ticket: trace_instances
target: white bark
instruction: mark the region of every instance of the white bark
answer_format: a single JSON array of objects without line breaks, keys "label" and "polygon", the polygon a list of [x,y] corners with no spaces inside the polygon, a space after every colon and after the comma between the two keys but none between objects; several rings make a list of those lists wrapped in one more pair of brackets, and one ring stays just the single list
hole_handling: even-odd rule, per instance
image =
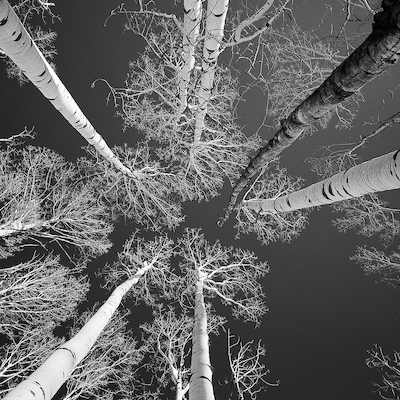
[{"label": "white bark", "polygon": [[372,193],[400,188],[400,149],[355,166],[345,171],[293,193],[273,199],[254,199],[243,202],[245,207],[258,211],[269,213],[287,212],[327,204],[358,197]]},{"label": "white bark", "polygon": [[228,8],[229,0],[208,0],[205,37],[203,51],[201,85],[199,90],[198,99],[198,107],[196,117],[194,140],[194,146],[200,141],[202,131],[204,128],[204,121],[211,95],[218,56],[220,52],[220,45],[222,41],[224,33],[224,26]]},{"label": "white bark", "polygon": [[104,140],[87,119],[66,88],[42,54],[20,21],[10,5],[6,0],[0,0],[0,48],[23,72],[26,76],[42,93],[63,116],[89,143],[95,147],[98,152],[113,164],[123,173],[133,178],[136,176],[133,172],[123,165],[108,146]]},{"label": "white bark", "polygon": [[89,352],[104,328],[118,307],[123,297],[126,293],[152,265],[145,263],[143,267],[139,269],[133,277],[117,287],[108,299],[93,316],[80,330],[76,335],[52,353],[48,359],[34,372],[25,380],[13,389],[3,400],[49,400],[53,397],[68,378],[75,368]]},{"label": "white bark", "polygon": [[204,301],[203,288],[205,275],[199,270],[199,278],[196,286],[195,301],[195,321],[193,330],[192,345],[191,375],[189,390],[189,400],[214,400],[214,395],[212,381],[212,371],[209,352],[209,339],[207,329],[207,314]]},{"label": "white bark", "polygon": [[184,65],[181,71],[179,84],[180,102],[180,111],[183,112],[187,106],[187,90],[190,79],[190,74],[195,64],[195,59],[194,55],[197,37],[198,37],[201,18],[202,2],[201,0],[184,0],[184,23],[183,48],[183,53]]}]

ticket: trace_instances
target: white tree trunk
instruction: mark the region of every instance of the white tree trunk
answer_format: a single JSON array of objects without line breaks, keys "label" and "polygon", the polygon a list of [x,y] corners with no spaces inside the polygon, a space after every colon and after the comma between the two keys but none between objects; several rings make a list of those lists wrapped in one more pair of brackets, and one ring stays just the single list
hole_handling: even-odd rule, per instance
[{"label": "white tree trunk", "polygon": [[195,59],[194,55],[197,37],[198,37],[201,18],[202,4],[202,0],[184,0],[184,30],[185,34],[183,36],[183,53],[184,65],[181,71],[179,85],[180,109],[181,113],[187,108],[187,90],[190,79],[190,74],[195,64]]},{"label": "white tree trunk", "polygon": [[125,293],[129,290],[152,265],[145,263],[143,267],[139,269],[133,277],[117,287],[108,299],[93,316],[80,330],[76,335],[53,352],[47,360],[34,372],[26,379],[9,392],[3,400],[49,400],[53,397],[68,378],[75,368],[89,352],[104,328],[118,307]]},{"label": "white tree trunk", "polygon": [[10,5],[6,0],[0,0],[0,49],[22,70],[24,74],[42,93],[64,117],[90,144],[94,146],[99,153],[112,163],[123,173],[133,178],[136,176],[133,172],[123,165],[108,146],[104,140],[87,119],[68,91],[44,57],[22,24]]},{"label": "white tree trunk", "polygon": [[195,321],[193,330],[192,345],[191,375],[189,390],[189,400],[214,400],[214,395],[212,381],[212,370],[209,352],[209,341],[207,329],[207,314],[204,301],[203,289],[204,285],[204,275],[199,271],[199,278],[196,286],[195,301]]},{"label": "white tree trunk", "polygon": [[366,194],[395,189],[400,188],[400,150],[398,150],[365,162],[317,183],[293,193],[274,199],[256,199],[244,201],[244,206],[257,211],[273,213],[286,212],[332,203],[353,198],[360,197]]},{"label": "white tree trunk", "polygon": [[223,38],[225,21],[228,8],[229,0],[208,0],[205,37],[203,51],[201,85],[199,90],[198,99],[198,109],[196,114],[196,118],[194,140],[194,146],[200,141],[202,131],[204,128],[204,121],[211,95],[218,56],[220,52],[220,45]]}]

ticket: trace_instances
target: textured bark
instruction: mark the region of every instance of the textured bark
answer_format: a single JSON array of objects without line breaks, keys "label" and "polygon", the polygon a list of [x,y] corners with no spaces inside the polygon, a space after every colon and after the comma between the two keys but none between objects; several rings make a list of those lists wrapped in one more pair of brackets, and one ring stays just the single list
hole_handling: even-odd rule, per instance
[{"label": "textured bark", "polygon": [[204,278],[203,274],[199,271],[199,279],[196,286],[195,303],[195,321],[193,330],[192,345],[192,350],[191,371],[192,375],[190,380],[189,395],[189,400],[214,400],[214,395],[212,381],[212,369],[210,361],[209,348],[209,339],[207,331],[207,315],[204,300],[203,290],[204,284],[203,285]]},{"label": "textured bark", "polygon": [[194,146],[201,140],[201,134],[204,127],[204,121],[211,95],[218,58],[220,51],[220,45],[223,38],[225,21],[228,8],[229,0],[208,0],[207,7],[207,11],[205,39],[203,49],[201,84],[198,96],[198,109],[196,114],[196,118],[194,140]]},{"label": "textured bark", "polygon": [[363,163],[310,186],[290,194],[275,199],[255,200],[244,201],[244,206],[259,211],[272,213],[287,212],[336,202],[353,198],[360,197],[366,194],[389,190],[400,189],[400,150],[398,150]]},{"label": "textured bark", "polygon": [[130,177],[135,178],[134,173],[125,167],[108,146],[104,140],[87,119],[68,91],[44,57],[26,30],[9,4],[6,0],[0,0],[0,49],[22,70],[24,74],[42,93],[63,116],[89,143],[95,147],[98,152],[113,164],[122,172]]},{"label": "textured bark", "polygon": [[4,400],[49,400],[53,397],[68,378],[75,368],[89,352],[104,328],[118,307],[124,295],[140,278],[151,266],[151,264],[145,264],[133,277],[117,287],[108,299],[93,316],[80,330],[74,337],[54,351],[46,361],[34,372],[26,379],[8,393]]},{"label": "textured bark", "polygon": [[313,121],[317,120],[336,105],[340,103],[352,95],[366,84],[391,66],[397,63],[400,57],[400,2],[395,0],[387,0],[382,2],[383,10],[374,16],[373,31],[357,49],[332,72],[330,76],[281,123],[281,127],[275,135],[258,153],[249,163],[234,187],[222,223],[227,219],[235,204],[239,194],[261,168],[292,144]]},{"label": "textured bark", "polygon": [[180,110],[182,112],[187,108],[187,90],[190,79],[190,74],[195,64],[194,49],[195,51],[196,42],[199,32],[201,17],[202,4],[201,0],[184,0],[184,23],[183,48],[183,53],[184,65],[181,71],[179,84]]}]

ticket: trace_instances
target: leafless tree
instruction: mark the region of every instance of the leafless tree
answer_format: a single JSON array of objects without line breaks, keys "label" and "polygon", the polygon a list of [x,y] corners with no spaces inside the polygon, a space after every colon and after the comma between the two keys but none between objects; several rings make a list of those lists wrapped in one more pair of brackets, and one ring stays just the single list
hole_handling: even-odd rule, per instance
[{"label": "leafless tree", "polygon": [[371,356],[366,359],[366,363],[369,368],[373,368],[377,370],[381,373],[383,373],[382,378],[382,383],[374,383],[376,390],[380,397],[386,400],[400,400],[400,353],[396,351],[393,352],[393,357],[386,355],[381,347],[375,344],[373,348],[367,352]]},{"label": "leafless tree", "polygon": [[147,143],[139,143],[136,148],[126,147],[117,147],[113,150],[121,160],[134,171],[135,178],[128,178],[115,169],[108,161],[98,155],[92,148],[88,147],[89,158],[83,158],[79,160],[79,165],[88,176],[88,180],[98,188],[96,195],[100,200],[100,204],[104,207],[111,210],[114,217],[123,216],[134,220],[148,229],[157,230],[164,226],[173,229],[182,222],[181,205],[176,193],[178,182],[178,177],[164,168],[158,163],[151,160],[151,151]]},{"label": "leafless tree", "polygon": [[233,383],[239,399],[243,400],[247,398],[254,400],[261,391],[265,390],[270,386],[277,386],[280,382],[271,383],[266,380],[266,375],[270,372],[261,361],[265,354],[265,349],[259,340],[254,347],[254,341],[250,341],[244,344],[238,337],[234,343],[235,337],[228,329],[227,334],[227,343],[229,362]]},{"label": "leafless tree", "polygon": [[[92,348],[86,357],[75,368],[66,382],[64,400],[77,400],[82,398],[105,399],[112,399],[116,396],[128,397],[131,392],[135,379],[135,371],[142,358],[143,355],[135,340],[132,337],[132,332],[127,329],[128,319],[129,311],[121,312],[117,311],[100,335]],[[69,336],[73,337],[82,325],[84,325],[93,313],[92,311],[87,311],[74,321],[74,326],[70,329]]]},{"label": "leafless tree", "polygon": [[135,231],[125,242],[122,251],[118,253],[118,261],[110,265],[106,265],[102,270],[100,274],[104,277],[107,287],[113,287],[120,282],[134,275],[144,262],[151,263],[151,268],[149,268],[135,286],[130,290],[129,295],[135,304],[141,301],[154,306],[160,296],[169,299],[174,295],[179,278],[171,266],[171,258],[174,253],[174,242],[165,235],[156,236],[154,240],[147,241],[140,237],[139,232]]},{"label": "leafless tree", "polygon": [[192,375],[190,380],[189,397],[206,396],[213,399],[212,370],[209,353],[209,338],[207,332],[208,321],[205,302],[205,298],[218,298],[225,305],[230,306],[234,317],[242,317],[247,321],[252,321],[257,324],[267,309],[263,301],[263,295],[262,287],[258,279],[268,272],[268,264],[258,261],[254,253],[222,246],[218,241],[212,245],[207,242],[200,230],[192,229],[186,229],[183,235],[179,240],[177,254],[184,260],[178,265],[182,275],[182,285],[179,290],[181,306],[194,308],[194,324],[192,340],[192,352],[191,371]]},{"label": "leafless tree", "polygon": [[[400,210],[395,208],[388,207],[388,203],[378,197],[378,194],[367,194],[367,195],[338,203],[332,205],[334,211],[343,215],[332,222],[341,232],[345,232],[350,229],[354,229],[360,234],[367,236],[371,236],[377,234],[386,246],[393,242],[394,237],[400,233]],[[313,157],[308,159],[317,175],[323,178],[327,178],[332,175],[341,172],[362,162],[356,151],[366,145],[372,138],[376,137],[388,127],[400,122],[399,113],[397,112],[378,124],[378,127],[368,134],[362,135],[357,140],[345,143],[341,143],[327,146],[321,149],[321,155],[318,157]]]},{"label": "leafless tree", "polygon": [[113,229],[109,212],[106,207],[97,201],[96,188],[93,182],[88,182],[76,167],[51,150],[29,146],[18,149],[12,145],[1,151],[0,164],[0,206],[1,214],[0,225],[1,249],[0,254],[4,257],[22,248],[27,243],[37,243],[44,245],[49,242],[56,243],[71,257],[75,251],[77,257],[82,258],[94,257],[106,252],[111,245],[107,237]]},{"label": "leafless tree", "polygon": [[[397,50],[400,45],[399,39],[400,33],[396,23],[400,8],[397,2],[384,2],[382,4],[383,10],[374,15],[373,31],[359,47],[337,67],[321,85],[292,111],[287,118],[281,121],[281,127],[275,135],[252,159],[237,182],[232,192],[222,223],[227,219],[235,204],[240,193],[250,182],[253,177],[258,174],[260,169],[294,142],[304,131],[309,125],[322,117],[336,106],[359,91],[364,85],[380,74],[398,61]],[[373,59],[371,57],[370,48],[375,48]],[[352,71],[349,75],[348,71]]]},{"label": "leafless tree", "polygon": [[182,305],[189,304],[193,306],[195,288],[200,276],[203,281],[205,296],[212,298],[219,298],[223,304],[231,307],[232,313],[235,317],[242,317],[246,321],[251,321],[257,324],[260,318],[267,310],[263,300],[264,294],[259,279],[269,272],[268,263],[259,261],[257,256],[252,252],[231,247],[225,247],[218,241],[213,244],[207,242],[200,230],[196,229],[185,229],[183,236],[179,239],[177,253],[183,260],[180,264],[180,269],[185,277],[181,297]]},{"label": "leafless tree", "polygon": [[[139,11],[129,11],[120,7],[112,13],[125,13],[127,20],[126,28],[143,37],[147,44],[143,53],[137,61],[130,63],[130,70],[125,88],[117,89],[110,87],[110,95],[121,108],[120,114],[124,121],[125,127],[134,127],[143,133],[147,139],[152,139],[158,142],[159,148],[155,150],[158,156],[168,164],[170,171],[179,176],[181,197],[192,199],[202,199],[217,195],[226,178],[232,181],[237,177],[238,172],[248,160],[247,155],[258,147],[258,136],[247,138],[233,121],[235,117],[235,103],[238,97],[237,83],[226,68],[215,66],[211,94],[206,108],[199,105],[199,94],[204,71],[200,67],[203,57],[200,44],[196,42],[194,53],[195,64],[191,71],[185,92],[187,107],[182,111],[180,95],[180,79],[184,62],[182,57],[183,25],[174,15],[167,15],[149,7],[146,2],[140,2]],[[198,122],[199,108],[207,112],[199,135]],[[204,40],[205,34],[199,32],[199,41]]]},{"label": "leafless tree", "polygon": [[35,370],[38,366],[42,364],[51,352],[61,344],[61,339],[55,337],[52,332],[54,326],[50,325],[41,324],[38,326],[31,326],[27,325],[23,331],[17,336],[8,336],[7,342],[0,347],[0,390],[2,394],[6,393],[19,382]]},{"label": "leafless tree", "polygon": [[[154,309],[154,321],[141,325],[141,329],[144,334],[144,343],[143,345],[146,349],[148,362],[145,368],[150,371],[152,375],[156,377],[157,383],[160,388],[171,387],[175,394],[175,399],[179,400],[187,398],[186,394],[189,390],[190,370],[191,342],[193,329],[194,319],[191,311],[185,310],[179,314],[171,307],[166,308],[160,305]],[[219,329],[225,322],[224,318],[211,312],[208,307],[207,313],[208,317],[207,333],[219,334]]]},{"label": "leafless tree", "polygon": [[344,215],[333,220],[333,224],[341,232],[345,232],[350,229],[355,229],[357,233],[369,237],[377,234],[385,246],[390,245],[396,236],[400,234],[400,209],[390,208],[388,202],[382,200],[375,194],[369,194],[357,199],[348,200],[332,205],[333,209],[337,212]]},{"label": "leafless tree", "polygon": [[2,318],[0,325],[0,331],[11,337],[20,335],[27,330],[59,323],[68,319],[74,314],[78,304],[85,299],[89,284],[85,276],[75,277],[76,270],[60,265],[58,257],[48,255],[44,257],[35,256],[27,262],[4,267],[0,271],[0,311]]},{"label": "leafless tree", "polygon": [[367,275],[372,274],[377,274],[379,277],[379,281],[387,283],[396,287],[400,282],[400,253],[392,251],[388,256],[382,251],[380,251],[373,247],[371,248],[357,246],[356,254],[350,258],[355,261],[356,261]]}]

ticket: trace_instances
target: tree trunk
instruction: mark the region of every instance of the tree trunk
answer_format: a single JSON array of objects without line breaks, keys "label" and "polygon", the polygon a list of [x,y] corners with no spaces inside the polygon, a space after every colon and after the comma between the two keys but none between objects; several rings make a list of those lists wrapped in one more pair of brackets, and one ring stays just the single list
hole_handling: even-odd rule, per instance
[{"label": "tree trunk", "polygon": [[221,42],[223,38],[225,21],[228,8],[229,0],[208,0],[207,7],[206,29],[203,50],[202,72],[201,81],[198,97],[198,107],[196,115],[195,131],[194,136],[194,147],[201,139],[201,134],[204,127],[204,121],[211,95],[217,63]]},{"label": "tree trunk", "polygon": [[204,285],[204,277],[201,271],[199,271],[199,278],[196,286],[195,301],[195,321],[193,330],[192,345],[191,375],[189,390],[189,400],[214,400],[214,395],[212,381],[212,369],[210,361],[209,348],[209,340],[207,330],[207,314],[204,301],[203,289]]},{"label": "tree trunk", "polygon": [[180,111],[181,113],[187,108],[187,90],[190,79],[190,74],[195,64],[195,57],[194,57],[196,42],[199,32],[201,17],[202,4],[201,0],[184,0],[184,31],[185,33],[183,37],[183,53],[184,65],[182,69],[179,82]]},{"label": "tree trunk", "polygon": [[287,195],[275,199],[255,200],[249,200],[243,202],[246,207],[257,211],[273,213],[286,212],[332,203],[353,198],[360,197],[366,194],[395,189],[400,188],[400,149],[350,168],[346,171],[337,174],[329,178],[314,184],[308,187]]},{"label": "tree trunk", "polygon": [[117,287],[108,299],[93,316],[80,330],[77,334],[63,345],[54,351],[46,361],[33,373],[8,393],[4,400],[49,400],[53,397],[68,378],[75,368],[90,351],[90,350],[118,307],[124,295],[140,278],[152,265],[145,263],[144,267],[140,268],[133,277]]},{"label": "tree trunk", "polygon": [[260,169],[294,142],[309,125],[337,105],[352,95],[366,84],[391,66],[397,63],[400,57],[400,2],[395,0],[382,1],[383,10],[374,16],[373,31],[361,45],[345,60],[340,64],[322,84],[319,88],[301,103],[286,119],[281,122],[281,127],[275,135],[258,153],[250,162],[244,171],[233,189],[222,223],[227,219],[235,204],[238,196],[243,189]]},{"label": "tree trunk", "polygon": [[130,177],[135,178],[135,174],[123,165],[108,146],[104,140],[87,119],[68,91],[44,57],[30,36],[9,4],[6,0],[0,0],[0,49],[22,70],[24,74],[42,93],[75,129],[103,156],[122,172]]}]

